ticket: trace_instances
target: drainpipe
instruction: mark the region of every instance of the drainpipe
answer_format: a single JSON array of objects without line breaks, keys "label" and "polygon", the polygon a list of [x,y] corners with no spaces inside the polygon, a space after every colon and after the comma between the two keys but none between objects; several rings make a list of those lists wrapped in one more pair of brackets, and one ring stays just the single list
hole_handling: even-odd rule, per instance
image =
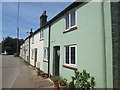
[{"label": "drainpipe", "polygon": [[30,62],[30,36],[29,38],[29,64]]},{"label": "drainpipe", "polygon": [[50,37],[51,33],[50,35],[51,31],[51,24],[49,24],[49,28],[48,41],[48,77],[50,77]]},{"label": "drainpipe", "polygon": [[105,22],[104,17],[104,0],[100,3],[102,3],[101,7],[102,5],[102,17],[103,29],[104,33],[103,31],[104,37],[104,55],[105,63],[104,61],[105,73],[105,86],[107,89],[107,74],[106,70],[107,72],[106,68],[107,70],[106,65],[106,43],[105,30],[105,24],[104,20]]}]

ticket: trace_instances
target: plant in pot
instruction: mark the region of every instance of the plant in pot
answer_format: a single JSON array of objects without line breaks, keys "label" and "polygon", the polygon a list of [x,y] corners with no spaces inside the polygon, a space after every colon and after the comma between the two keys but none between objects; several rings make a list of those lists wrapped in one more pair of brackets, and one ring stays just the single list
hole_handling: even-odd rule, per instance
[{"label": "plant in pot", "polygon": [[67,85],[67,79],[66,78],[62,78],[58,81],[60,85],[58,86],[62,89],[67,88],[68,83]]},{"label": "plant in pot", "polygon": [[37,69],[37,76],[40,76],[40,73],[44,71],[41,71],[43,70]]},{"label": "plant in pot", "polygon": [[59,88],[59,82],[57,82],[61,79],[60,78],[59,76],[54,76],[52,77],[51,78],[51,79],[54,83],[54,88]]},{"label": "plant in pot", "polygon": [[40,75],[43,77],[45,77],[46,72],[45,74],[45,72],[41,72]]}]

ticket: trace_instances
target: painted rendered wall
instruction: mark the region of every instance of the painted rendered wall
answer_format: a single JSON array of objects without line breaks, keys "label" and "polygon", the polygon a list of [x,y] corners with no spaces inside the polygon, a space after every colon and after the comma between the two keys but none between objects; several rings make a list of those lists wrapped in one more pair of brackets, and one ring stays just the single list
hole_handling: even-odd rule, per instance
[{"label": "painted rendered wall", "polygon": [[25,40],[25,58],[23,58],[27,61],[28,61],[27,58],[27,56],[29,60],[29,38]]},{"label": "painted rendered wall", "polygon": [[[47,27],[45,28],[44,29],[44,48],[48,47],[48,40],[49,28]],[[48,73],[48,62],[43,62],[43,68],[44,72]]]},{"label": "painted rendered wall", "polygon": [[31,41],[30,46],[30,64],[34,66],[34,60],[35,58],[32,59],[31,57],[32,53],[32,49],[38,48],[37,49],[37,60],[36,64],[37,68],[41,68],[39,69],[43,70],[43,39],[41,42],[40,37],[40,32],[36,32],[38,33],[34,34],[34,42],[32,45],[32,36],[30,39],[30,43]]},{"label": "painted rendered wall", "polygon": [[[61,76],[67,78],[70,82],[72,76],[74,75],[74,70],[67,68],[66,68],[61,65],[64,65],[64,45],[69,45],[76,44],[77,48],[77,65],[76,67],[81,71],[84,69],[91,73],[91,75],[95,77],[96,83],[96,87],[99,88],[106,88],[108,84],[108,86],[112,85],[111,80],[111,76],[107,77],[108,82],[106,84],[106,67],[108,72],[107,75],[112,73],[110,68],[109,70],[108,68],[112,66],[111,65],[111,55],[110,57],[108,56],[112,54],[111,53],[111,46],[108,47],[106,53],[107,51],[107,57],[106,57],[105,56],[105,33],[103,25],[103,18],[102,3],[98,2],[91,2],[81,7],[78,7],[76,11],[77,11],[77,29],[76,30],[65,33],[62,32],[65,30],[64,23],[64,17],[62,17],[58,20],[52,24],[51,29],[51,41],[50,46],[51,44],[50,51],[50,73],[53,74],[53,47],[56,46],[60,46],[60,74]],[[106,34],[106,40],[108,40],[107,44],[111,44],[111,40],[108,38],[111,38],[110,34]],[[106,33],[111,33],[109,30],[110,26],[109,28],[110,22],[108,26],[108,28],[106,24]],[[45,34],[47,37],[48,33],[48,29],[45,30]],[[109,9],[109,5],[106,5],[105,8]],[[46,46],[46,44],[47,40],[45,38],[45,42],[44,46]],[[46,66],[44,68],[47,72],[47,66]],[[107,61],[105,60],[107,59],[105,58],[110,59],[110,61]],[[110,63],[106,66],[106,64],[107,62]],[[109,51],[109,47],[110,49],[110,53],[108,53]],[[47,65],[45,62],[44,65]],[[110,78],[110,80],[108,80],[109,78]],[[107,16],[107,11],[106,14]],[[105,18],[108,19],[110,18]],[[107,23],[107,21],[105,22]]]}]

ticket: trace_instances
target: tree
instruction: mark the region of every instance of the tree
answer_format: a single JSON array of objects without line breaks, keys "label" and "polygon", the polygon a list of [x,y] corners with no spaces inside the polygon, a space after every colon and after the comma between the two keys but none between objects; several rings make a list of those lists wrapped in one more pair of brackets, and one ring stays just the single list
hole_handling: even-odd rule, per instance
[{"label": "tree", "polygon": [[13,38],[8,36],[2,41],[2,52],[4,53],[5,50],[8,54],[12,54],[16,52],[17,50],[17,40],[18,40],[19,46],[19,53],[20,51],[20,45],[22,45],[24,41],[23,39],[19,39],[19,40],[17,38]]}]

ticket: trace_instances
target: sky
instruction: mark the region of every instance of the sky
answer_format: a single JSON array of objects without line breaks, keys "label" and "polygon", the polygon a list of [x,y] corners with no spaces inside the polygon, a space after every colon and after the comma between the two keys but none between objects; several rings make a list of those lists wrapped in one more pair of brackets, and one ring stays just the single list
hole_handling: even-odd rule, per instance
[{"label": "sky", "polygon": [[[40,20],[39,18],[44,10],[46,10],[48,18],[47,20],[49,21],[51,19],[56,15],[59,13],[72,3],[73,2],[20,2],[19,5],[19,20],[18,25],[20,32],[20,38],[24,39],[30,34],[26,33],[29,32],[32,27],[33,31],[37,30],[40,26]],[[2,38],[9,36],[15,38],[17,37],[16,33],[17,29],[17,18],[18,6],[18,2],[2,2]]]}]

